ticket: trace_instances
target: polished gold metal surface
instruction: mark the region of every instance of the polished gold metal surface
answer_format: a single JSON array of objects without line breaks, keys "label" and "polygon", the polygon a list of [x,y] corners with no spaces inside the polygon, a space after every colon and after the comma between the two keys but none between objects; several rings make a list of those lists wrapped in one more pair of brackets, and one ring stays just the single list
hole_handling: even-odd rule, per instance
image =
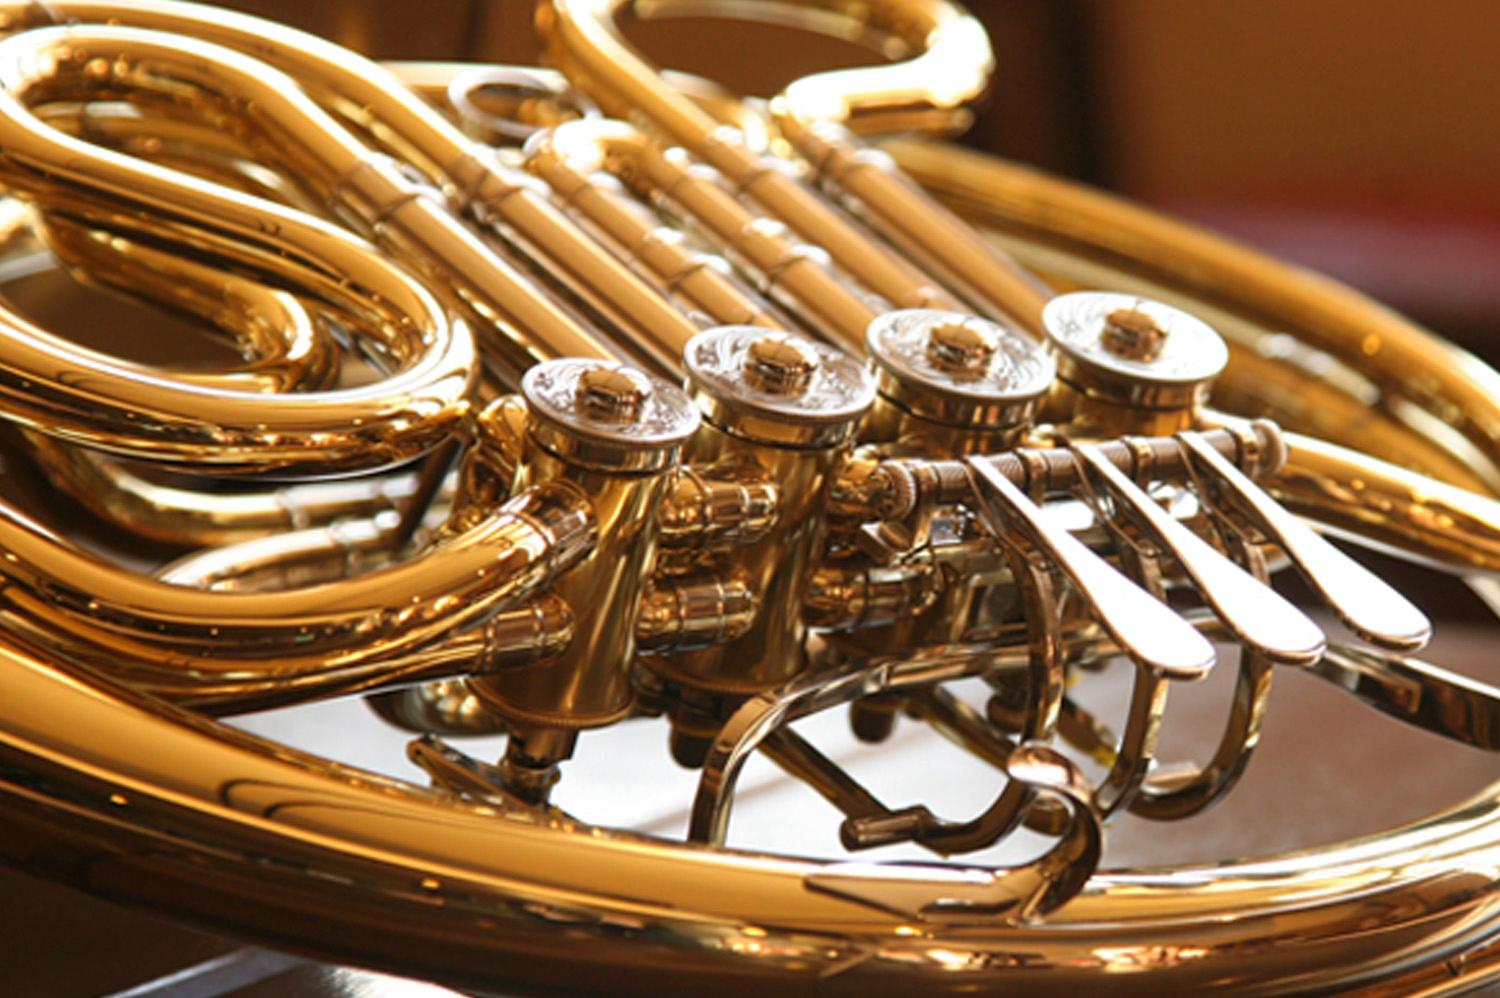
[{"label": "polished gold metal surface", "polygon": [[[1434,627],[1408,593],[1322,537],[1325,532],[1463,578],[1489,599],[1500,560],[1500,374],[1352,292],[1113,200],[933,141],[962,124],[993,63],[978,23],[949,1],[540,0],[536,20],[559,69],[375,64],[333,43],[238,14],[171,0],[0,2],[0,290],[57,269],[157,308],[220,342],[207,361],[168,365],[114,356],[7,305],[0,307],[0,411],[11,490],[0,515],[0,858],[26,869],[253,938],[484,993],[956,994],[989,991],[1461,992],[1500,975],[1500,787],[1374,837],[1151,869],[1104,869],[1112,820],[1183,820],[1232,794],[1266,728],[1275,674],[1301,671],[1397,722],[1493,753],[1500,691],[1418,657]],[[802,78],[763,103],[651,67],[617,29],[624,14],[760,19],[866,43],[884,63]],[[217,718],[356,695],[400,730],[424,786],[250,735]],[[667,754],[693,773],[680,835],[610,826],[572,795],[595,741],[632,745],[627,796]],[[731,818],[765,760],[836,811],[837,856],[729,848]],[[894,806],[809,732],[834,710],[889,764],[923,776],[922,800]],[[1218,740],[1165,753],[1183,693],[1228,671]],[[947,738],[982,798],[978,813],[954,819],[938,801],[961,765],[911,750],[910,732]],[[58,491],[73,498],[83,533],[46,521]],[[505,749],[485,756],[461,738],[504,734]]]}]

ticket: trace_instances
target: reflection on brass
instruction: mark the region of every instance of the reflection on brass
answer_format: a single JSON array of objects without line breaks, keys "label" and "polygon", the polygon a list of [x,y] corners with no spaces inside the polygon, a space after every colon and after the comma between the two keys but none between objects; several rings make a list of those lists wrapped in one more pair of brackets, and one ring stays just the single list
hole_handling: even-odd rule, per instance
[{"label": "reflection on brass", "polygon": [[[1137,871],[1102,869],[1111,816],[1183,819],[1231,794],[1260,741],[1277,673],[1304,669],[1396,722],[1494,752],[1500,691],[1414,657],[1434,626],[1407,596],[1317,531],[1460,575],[1500,571],[1500,374],[1350,292],[1105,197],[922,138],[962,126],[993,65],[979,24],[947,0],[775,3],[541,0],[537,19],[556,69],[426,64],[384,68],[329,42],[242,15],[169,0],[0,2],[0,404],[9,484],[0,519],[0,858],[121,898],[274,942],[315,923],[301,947],[482,993],[1096,993],[1125,983],[1144,991],[1467,991],[1497,975],[1489,927],[1500,912],[1500,790],[1386,835],[1275,856]],[[798,79],[764,103],[649,65],[614,24],[624,14],[757,18],[871,44],[884,62]],[[236,732],[215,718],[359,693],[383,721],[416,734],[407,757],[431,785],[417,786]],[[692,770],[680,828],[655,837],[601,824],[567,791],[606,740],[654,724],[656,752]],[[760,755],[834,808],[838,842],[861,860],[726,850],[742,776]],[[937,787],[950,772],[891,736],[904,726],[939,733],[988,775],[970,815],[877,793],[796,721],[844,709],[870,752]],[[67,281],[67,317],[105,327],[121,293],[218,342],[209,359],[168,364],[118,357],[21,307],[21,283]],[[1218,739],[1170,765],[1157,755],[1180,687],[1236,669]],[[1347,635],[1271,587],[1281,569],[1294,569]],[[1129,692],[1109,715],[1084,696],[1112,663],[1129,670]],[[1046,840],[1028,858],[995,858],[1021,828]],[[506,735],[504,754],[478,758],[471,735]],[[920,862],[890,862],[876,847],[926,850]]]}]

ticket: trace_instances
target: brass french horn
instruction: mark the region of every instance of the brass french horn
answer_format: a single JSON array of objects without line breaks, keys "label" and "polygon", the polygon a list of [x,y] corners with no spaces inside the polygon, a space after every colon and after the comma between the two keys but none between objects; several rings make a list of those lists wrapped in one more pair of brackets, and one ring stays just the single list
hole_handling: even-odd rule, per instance
[{"label": "brass french horn", "polygon": [[[483,992],[799,994],[1383,989],[1381,993],[1457,993],[1496,976],[1500,786],[1389,832],[1283,854],[1144,869],[1103,868],[1107,818],[1182,820],[1230,796],[1260,738],[1274,673],[1299,670],[1415,728],[1493,751],[1500,693],[1417,657],[1432,626],[1398,587],[1323,538],[1325,532],[1488,587],[1500,560],[1500,375],[1355,293],[1105,196],[919,136],[952,130],[989,79],[990,48],[977,23],[948,0],[671,5],[877,41],[887,64],[805,77],[763,102],[653,68],[616,31],[627,0],[543,0],[537,19],[555,69],[376,64],[326,41],[239,14],[171,0],[0,2],[0,181],[8,280],[56,266],[216,331],[230,346],[193,369],[107,355],[10,308],[0,312],[0,411],[11,425],[6,467],[34,469],[42,498],[0,504],[0,858],[34,872],[270,943]],[[356,696],[412,738],[406,752],[426,786],[267,740],[229,717]],[[731,813],[746,774],[768,761],[836,810],[837,857],[746,849],[731,842]],[[859,739],[940,796],[944,769],[909,751],[908,731],[955,742],[980,810],[957,818],[935,803],[890,804],[817,743],[846,718]],[[629,830],[568,791],[603,761],[616,797],[646,796],[670,754],[689,788],[679,829]],[[1234,674],[1219,733],[1186,765],[1158,758],[1172,694],[1214,671]],[[55,490],[89,511],[95,544],[41,521]],[[504,753],[484,755],[466,738],[502,735]],[[1294,601],[1270,584],[1296,575],[1306,595]]]}]

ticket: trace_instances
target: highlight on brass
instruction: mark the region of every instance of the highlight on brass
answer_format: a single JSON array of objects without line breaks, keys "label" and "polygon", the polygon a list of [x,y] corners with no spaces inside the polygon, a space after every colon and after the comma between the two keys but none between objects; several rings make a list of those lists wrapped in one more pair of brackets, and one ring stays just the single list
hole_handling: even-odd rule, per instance
[{"label": "highlight on brass", "polygon": [[[1500,791],[1363,840],[1140,870],[1108,866],[1114,820],[1162,821],[1159,838],[1233,793],[1261,739],[1276,675],[1300,670],[1402,724],[1493,751],[1500,691],[1416,657],[1434,633],[1410,594],[1347,548],[1370,547],[1485,586],[1500,566],[1500,374],[1352,292],[1111,199],[941,143],[986,86],[993,59],[979,24],[948,0],[659,4],[540,0],[536,16],[553,68],[374,63],[333,43],[243,15],[173,0],[0,2],[0,408],[9,497],[0,503],[0,859],[227,931],[484,993],[1092,993],[1122,982],[1146,992],[1462,991],[1500,974],[1487,943],[1500,906]],[[625,41],[614,19],[677,8],[870,40],[886,61],[804,77],[766,101],[654,67]],[[369,721],[405,731],[405,780],[248,734],[222,719],[363,696]],[[25,281],[62,280],[56,269],[152,312],[201,354],[174,366],[111,355],[82,339],[116,299],[82,295],[75,328],[52,328],[20,306]],[[820,742],[831,717],[888,769],[977,784],[977,811],[884,796]],[[571,792],[608,755],[628,797],[656,795],[649,773],[678,773],[673,828],[621,828]],[[734,833],[769,764],[811,802],[776,819],[833,848],[744,849]],[[1183,760],[1159,752],[1182,690],[1226,672],[1221,728]]]}]

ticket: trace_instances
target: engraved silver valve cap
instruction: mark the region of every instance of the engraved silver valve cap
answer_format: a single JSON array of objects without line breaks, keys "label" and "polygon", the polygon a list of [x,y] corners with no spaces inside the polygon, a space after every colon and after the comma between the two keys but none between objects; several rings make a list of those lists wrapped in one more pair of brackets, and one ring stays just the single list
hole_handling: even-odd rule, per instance
[{"label": "engraved silver valve cap", "polygon": [[699,413],[683,390],[622,364],[592,359],[566,358],[540,363],[526,372],[521,387],[531,415],[531,433],[541,445],[564,459],[583,465],[618,472],[645,472],[661,470],[676,461],[680,447],[700,425]]},{"label": "engraved silver valve cap", "polygon": [[1044,346],[1007,327],[978,317],[934,309],[907,309],[880,314],[867,328],[866,341],[875,367],[879,394],[902,410],[929,421],[962,428],[1004,428],[1028,424],[1055,377],[1055,365]]},{"label": "engraved silver valve cap", "polygon": [[723,326],[701,332],[688,343],[685,352],[689,388],[708,422],[729,434],[764,443],[809,448],[835,447],[850,440],[874,397],[874,384],[860,363],[845,353],[797,335],[753,326]]},{"label": "engraved silver valve cap", "polygon": [[1205,400],[1213,381],[1228,362],[1228,349],[1220,335],[1205,322],[1173,306],[1134,295],[1104,292],[1077,292],[1056,297],[1043,309],[1043,323],[1055,352],[1059,378],[1087,396],[1122,405],[1161,410],[1190,409]]}]

